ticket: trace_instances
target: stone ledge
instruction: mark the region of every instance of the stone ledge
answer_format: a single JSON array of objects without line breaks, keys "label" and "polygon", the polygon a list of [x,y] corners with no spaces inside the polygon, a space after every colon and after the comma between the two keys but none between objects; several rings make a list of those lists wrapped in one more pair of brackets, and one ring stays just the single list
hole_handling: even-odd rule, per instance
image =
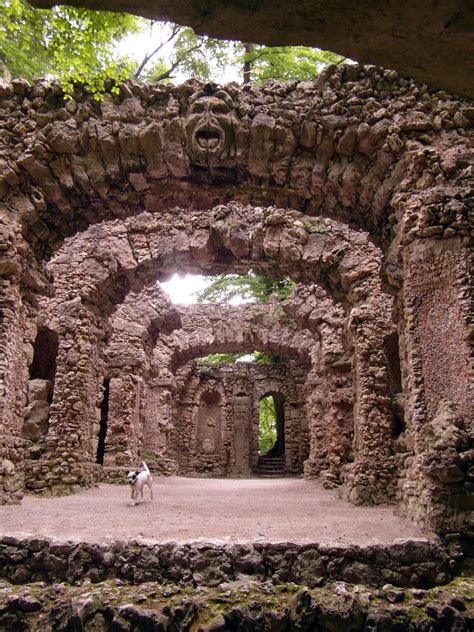
[{"label": "stone ledge", "polygon": [[384,630],[400,630],[412,632],[426,632],[430,630],[471,630],[474,622],[473,580],[467,577],[429,590],[395,588],[388,584],[381,589],[369,589],[363,586],[334,582],[312,589],[290,583],[278,585],[256,582],[251,580],[225,583],[216,588],[196,588],[162,585],[151,582],[134,586],[115,580],[91,585],[90,580],[73,586],[62,583],[50,585],[41,582],[21,586],[0,582],[0,629],[5,630],[83,630],[98,632],[111,630],[125,632],[140,630],[220,632],[242,630],[254,630],[278,632],[318,630],[322,632]]},{"label": "stone ledge", "polygon": [[42,581],[76,583],[88,578],[95,583],[115,578],[133,585],[148,581],[185,585],[214,587],[226,582],[248,579],[276,584],[292,582],[313,587],[332,581],[343,581],[377,587],[390,583],[395,586],[428,588],[448,582],[455,571],[457,553],[452,557],[442,540],[401,539],[388,545],[348,546],[332,546],[313,544],[274,543],[232,544],[206,542],[192,543],[151,543],[136,541],[103,544],[5,536],[0,541],[0,578],[18,584]]}]

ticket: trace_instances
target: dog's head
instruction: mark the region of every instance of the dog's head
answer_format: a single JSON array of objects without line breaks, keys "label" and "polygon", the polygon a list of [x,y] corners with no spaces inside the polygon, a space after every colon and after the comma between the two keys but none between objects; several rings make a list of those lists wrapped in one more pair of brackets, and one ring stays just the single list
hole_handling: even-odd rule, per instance
[{"label": "dog's head", "polygon": [[136,483],[138,476],[141,473],[138,471],[129,471],[127,475],[129,484],[132,485],[133,485]]}]

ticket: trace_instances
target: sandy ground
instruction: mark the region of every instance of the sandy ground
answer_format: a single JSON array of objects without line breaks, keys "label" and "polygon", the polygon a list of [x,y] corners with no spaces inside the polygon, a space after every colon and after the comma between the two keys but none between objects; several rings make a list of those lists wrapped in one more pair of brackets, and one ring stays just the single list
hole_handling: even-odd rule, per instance
[{"label": "sandy ground", "polygon": [[430,536],[395,515],[391,507],[355,507],[338,498],[334,492],[323,489],[318,483],[297,478],[247,479],[160,478],[154,477],[154,501],[148,501],[148,490],[144,489],[147,501],[131,507],[128,486],[104,484],[74,495],[56,498],[25,497],[21,506],[0,506],[0,534],[48,536],[63,540],[99,542],[136,539],[161,543],[166,542],[216,541],[223,542],[283,542],[331,544],[345,545],[350,544],[388,543],[401,538],[425,538]]}]

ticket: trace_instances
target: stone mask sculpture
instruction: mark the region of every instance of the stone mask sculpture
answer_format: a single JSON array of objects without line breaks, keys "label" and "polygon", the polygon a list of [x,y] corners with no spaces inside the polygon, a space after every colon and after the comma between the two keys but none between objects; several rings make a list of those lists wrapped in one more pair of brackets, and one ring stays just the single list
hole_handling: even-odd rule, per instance
[{"label": "stone mask sculpture", "polygon": [[190,100],[189,110],[185,121],[185,125],[188,143],[188,150],[192,162],[200,166],[228,167],[233,165],[236,152],[235,129],[238,120],[232,98],[225,90],[218,90],[212,94],[203,90],[194,94]]}]

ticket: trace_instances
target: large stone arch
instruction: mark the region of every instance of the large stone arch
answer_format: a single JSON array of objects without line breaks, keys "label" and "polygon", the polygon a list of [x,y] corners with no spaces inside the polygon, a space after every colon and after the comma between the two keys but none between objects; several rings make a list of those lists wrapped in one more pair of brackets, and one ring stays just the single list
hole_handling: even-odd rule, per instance
[{"label": "large stone arch", "polygon": [[[226,88],[227,96],[217,94],[220,88],[191,83],[177,88],[124,84],[118,97],[107,96],[101,106],[79,88],[68,105],[57,85],[47,87],[44,82],[2,84],[0,115],[5,133],[1,177],[0,270],[3,275],[0,379],[6,396],[2,399],[4,502],[18,501],[22,479],[15,464],[21,462],[22,444],[18,439],[26,393],[25,387],[38,311],[38,297],[52,291],[51,279],[44,261],[61,248],[65,238],[95,225],[97,238],[105,223],[138,222],[120,246],[131,255],[129,263],[105,250],[90,260],[98,276],[89,275],[78,294],[71,284],[55,282],[56,299],[62,306],[59,322],[64,343],[58,354],[64,388],[73,379],[73,389],[89,389],[90,409],[73,400],[58,414],[71,415],[70,454],[77,455],[82,441],[80,417],[92,419],[99,389],[95,370],[102,370],[100,351],[105,343],[104,315],[112,312],[130,290],[139,291],[156,272],[157,258],[148,255],[146,233],[139,225],[139,219],[158,215],[175,204],[192,211],[174,217],[182,226],[200,210],[214,221],[213,207],[235,200],[259,221],[259,210],[273,204],[282,209],[264,246],[255,241],[263,271],[287,273],[270,253],[280,226],[296,219],[317,229],[306,237],[315,249],[299,244],[295,234],[305,234],[295,223],[278,243],[279,251],[289,255],[297,280],[320,281],[350,312],[347,328],[352,338],[358,417],[382,435],[388,431],[387,373],[382,341],[393,332],[390,297],[379,290],[387,281],[396,297],[393,318],[398,328],[408,436],[405,478],[398,492],[409,514],[442,530],[463,529],[469,522],[469,452],[450,444],[432,451],[432,431],[440,416],[467,435],[470,430],[470,356],[473,337],[469,301],[469,204],[472,182],[470,138],[473,111],[469,103],[372,67],[331,68],[315,82]],[[196,149],[190,106],[195,97],[229,102],[223,138],[233,142],[213,145],[218,151]],[[218,236],[216,258],[208,270],[244,269],[252,263],[241,249],[240,226],[226,225],[225,219],[212,235]],[[167,265],[202,268],[207,243],[197,240],[162,256]],[[440,296],[458,318],[451,329],[435,318],[428,337],[424,319]],[[338,236],[332,245],[327,235],[321,238],[317,226],[335,227],[334,219],[355,227],[346,235],[356,248],[346,250]],[[76,455],[70,462],[71,481],[92,482],[92,474]],[[434,362],[448,330],[447,362]],[[372,267],[373,242],[379,245],[386,258]],[[358,424],[357,442],[368,447],[373,439],[359,430],[365,426]],[[353,473],[361,481],[373,478],[370,468]],[[64,258],[64,273],[69,274],[78,260],[74,255],[68,267]],[[310,277],[314,259],[318,259],[318,279]],[[369,273],[364,269],[362,252],[371,261]],[[451,388],[454,375],[462,385]],[[356,227],[370,234],[371,244]],[[446,467],[457,474],[446,479]],[[91,357],[99,368],[91,371]]]},{"label": "large stone arch", "polygon": [[381,294],[382,253],[363,232],[352,229],[334,220],[308,217],[296,211],[288,211],[282,208],[245,206],[231,202],[206,212],[192,211],[178,207],[166,213],[143,213],[136,217],[99,224],[68,240],[48,266],[55,278],[56,300],[66,300],[79,295],[84,304],[93,305],[105,313],[111,313],[131,289],[139,288],[146,282],[178,269],[184,271],[202,270],[210,274],[224,271],[245,272],[251,268],[276,276],[288,275],[297,282],[318,282],[329,289],[332,295],[346,305],[355,305]]},{"label": "large stone arch", "polygon": [[[76,362],[78,350],[83,349],[82,370],[77,373],[76,395],[69,402],[53,403],[48,441],[50,454],[54,455],[68,437],[82,445],[83,454],[89,453],[94,442],[91,426],[84,426],[82,419],[93,418],[100,399],[99,377],[103,360],[90,365],[92,331],[100,330],[100,323],[131,290],[136,291],[162,273],[175,269],[240,272],[251,268],[280,276],[287,274],[296,280],[323,283],[345,307],[354,348],[354,369],[356,377],[356,440],[361,486],[358,491],[359,472],[355,466],[351,474],[354,479],[349,485],[355,502],[381,502],[389,482],[387,464],[391,453],[390,427],[391,403],[380,386],[380,380],[386,380],[385,359],[379,349],[383,338],[390,329],[390,313],[391,297],[382,292],[380,279],[381,253],[362,232],[353,230],[335,221],[310,218],[295,211],[289,212],[276,208],[250,208],[234,203],[214,209],[211,214],[174,209],[167,214],[144,214],[121,221],[103,222],[68,240],[48,266],[55,279],[54,305],[61,305],[65,329],[63,338],[77,338],[73,355]],[[64,354],[58,356],[58,376],[63,375],[64,384],[72,384],[70,342],[65,342]],[[377,475],[371,478],[380,482],[380,492],[367,485],[367,468],[375,468]],[[78,476],[85,482],[92,476],[91,468],[84,463],[72,469],[90,473]],[[90,389],[80,404],[76,398],[85,388]],[[99,353],[100,342],[98,337],[94,353]],[[77,445],[71,445],[71,452],[77,452]],[[83,321],[78,328],[75,318]],[[82,331],[88,331],[85,342]]]},{"label": "large stone arch", "polygon": [[[341,482],[341,462],[346,460],[351,449],[353,434],[353,403],[350,399],[352,381],[347,347],[342,330],[344,311],[318,286],[297,286],[292,298],[280,304],[251,305],[242,310],[230,309],[226,306],[178,306],[167,310],[168,300],[157,285],[149,285],[139,293],[131,291],[110,318],[112,333],[105,352],[107,376],[111,377],[109,423],[123,432],[110,432],[107,445],[106,464],[112,466],[122,459],[128,462],[133,451],[127,440],[132,423],[138,436],[144,434],[148,459],[153,449],[160,454],[156,465],[168,464],[163,450],[170,432],[170,403],[176,397],[169,385],[174,381],[177,367],[196,355],[220,351],[264,349],[269,353],[303,362],[315,377],[316,385],[308,375],[310,385],[305,396],[312,406],[306,417],[310,420],[311,460],[307,464],[307,476],[319,476],[323,470],[328,481],[331,473],[333,482]],[[144,392],[139,395],[136,386],[144,382]],[[135,393],[135,397],[123,399],[126,392]],[[135,404],[138,394],[141,401],[141,411]],[[348,395],[342,399],[342,382]],[[306,358],[318,339],[317,349]],[[150,350],[158,339],[154,355]],[[306,326],[316,338],[303,330]],[[145,422],[139,422],[139,413]]]},{"label": "large stone arch", "polygon": [[[116,354],[108,348],[106,355],[109,362],[108,373],[113,376],[113,395],[119,399],[120,405],[113,407],[114,414],[110,419],[106,465],[112,466],[120,464],[125,449],[128,455],[139,456],[127,443],[131,424],[136,430],[136,434],[143,438],[143,449],[160,454],[160,459],[166,458],[167,438],[171,430],[171,407],[176,389],[176,373],[178,368],[194,357],[220,351],[245,351],[262,350],[268,353],[297,359],[301,364],[309,366],[314,339],[309,331],[291,329],[275,305],[269,310],[267,305],[250,305],[243,308],[215,305],[199,305],[201,306],[178,307],[179,325],[169,333],[166,328],[157,333],[154,348],[148,347],[148,358],[143,357],[145,350],[140,344],[126,350],[121,361],[117,362]],[[140,382],[146,387],[139,393],[135,385]],[[268,329],[273,325],[275,330],[272,335]],[[110,344],[115,348],[113,336]],[[142,329],[147,329],[146,320]]]},{"label": "large stone arch", "polygon": [[[240,89],[236,84],[221,87],[191,82],[178,87],[123,84],[119,96],[107,95],[100,104],[78,88],[72,100],[66,101],[57,85],[50,87],[40,82],[4,87],[2,96],[8,118],[9,147],[0,189],[7,210],[21,223],[23,233],[39,254],[54,252],[65,236],[86,228],[90,224],[147,211],[152,213],[176,204],[204,210],[233,199],[258,205],[278,204],[311,214],[320,213],[355,222],[386,240],[387,230],[400,219],[391,211],[393,198],[400,192],[421,192],[453,179],[453,146],[468,147],[464,134],[470,123],[468,105],[444,93],[429,93],[426,87],[375,68],[346,66],[330,69],[314,82],[273,83],[261,88]],[[203,99],[217,99],[228,112],[214,115],[214,129],[220,129],[219,143],[204,150],[199,144],[192,107],[199,95]],[[435,161],[440,165],[436,184],[428,179]],[[428,147],[430,160],[424,165],[419,156]],[[407,179],[414,170],[418,177],[407,187]]]}]

